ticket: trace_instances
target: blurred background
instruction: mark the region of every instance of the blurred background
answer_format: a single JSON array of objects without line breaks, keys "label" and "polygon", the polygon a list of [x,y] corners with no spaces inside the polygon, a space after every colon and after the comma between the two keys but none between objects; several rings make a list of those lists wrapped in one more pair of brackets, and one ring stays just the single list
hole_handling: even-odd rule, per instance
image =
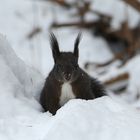
[{"label": "blurred background", "polygon": [[103,82],[107,89],[109,94],[123,99],[128,102],[140,108],[140,36],[140,0],[10,0],[2,0],[0,6],[0,33],[4,34],[15,51],[18,56],[26,63],[30,66],[35,68],[46,77],[53,65],[53,61],[49,41],[49,32],[52,30],[57,37],[60,44],[60,49],[64,51],[72,51],[74,46],[74,41],[78,33],[82,30],[82,40],[80,44],[80,52],[79,65],[90,75],[97,78]]}]

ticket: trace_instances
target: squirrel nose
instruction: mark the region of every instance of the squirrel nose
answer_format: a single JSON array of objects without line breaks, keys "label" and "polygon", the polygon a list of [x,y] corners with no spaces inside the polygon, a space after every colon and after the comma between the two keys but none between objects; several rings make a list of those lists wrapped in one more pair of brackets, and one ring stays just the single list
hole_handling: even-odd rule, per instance
[{"label": "squirrel nose", "polygon": [[64,76],[66,80],[70,80],[71,78],[71,74],[69,73],[65,74],[64,75]]}]

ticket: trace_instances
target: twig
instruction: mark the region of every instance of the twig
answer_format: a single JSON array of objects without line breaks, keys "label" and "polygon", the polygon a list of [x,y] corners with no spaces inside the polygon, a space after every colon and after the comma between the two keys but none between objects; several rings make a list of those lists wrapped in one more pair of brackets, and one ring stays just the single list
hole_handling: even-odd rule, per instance
[{"label": "twig", "polygon": [[105,81],[104,83],[105,85],[109,85],[119,82],[126,80],[130,79],[129,78],[129,74],[128,73],[125,73],[118,75],[115,77],[111,79]]}]

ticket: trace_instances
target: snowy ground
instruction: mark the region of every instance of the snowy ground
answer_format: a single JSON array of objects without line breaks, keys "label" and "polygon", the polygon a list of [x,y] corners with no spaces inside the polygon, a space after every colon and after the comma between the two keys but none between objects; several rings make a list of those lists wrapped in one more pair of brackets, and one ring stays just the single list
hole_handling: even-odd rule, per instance
[{"label": "snowy ground", "polygon": [[[15,0],[10,1],[8,0],[4,0],[0,6],[0,33],[1,33],[7,36],[0,35],[0,112],[0,140],[57,140],[94,140],[92,139],[101,140],[121,140],[119,139],[128,140],[140,140],[140,135],[139,131],[140,127],[140,111],[136,107],[140,107],[140,101],[134,102],[136,91],[140,91],[139,87],[140,83],[139,74],[140,68],[139,64],[140,60],[140,55],[137,56],[126,65],[121,71],[128,71],[131,77],[129,83],[129,95],[124,95],[126,100],[133,103],[130,105],[118,98],[110,97],[103,97],[92,101],[76,100],[72,100],[59,110],[55,116],[53,116],[49,113],[42,113],[42,109],[38,101],[39,94],[46,76],[50,70],[53,64],[48,38],[48,28],[53,18],[51,11],[55,9],[49,4],[41,3],[35,3],[31,1]],[[81,67],[83,67],[84,62],[89,61],[102,62],[111,58],[112,56],[111,52],[107,49],[107,43],[101,38],[94,38],[87,31],[83,31],[83,38],[80,47],[80,58],[79,62]],[[114,16],[114,19],[112,23],[113,28],[118,28],[121,21],[125,20],[124,4],[115,0],[108,0],[104,1],[100,0],[95,0],[95,8],[99,10],[110,14]],[[60,42],[61,50],[73,50],[73,43],[76,36],[79,31],[74,29],[63,29],[55,31],[55,32]],[[130,25],[133,26],[137,24],[140,17],[138,13],[129,7]],[[31,40],[27,40],[27,36],[32,29],[37,26],[41,27],[43,31]],[[60,16],[63,12],[63,15],[56,18],[62,21],[68,20],[68,13],[57,7],[55,12],[59,12]],[[109,69],[109,76],[115,75],[117,69],[115,66]],[[87,19],[91,19],[91,15],[87,15]],[[10,43],[10,44],[6,41],[6,37]]]}]

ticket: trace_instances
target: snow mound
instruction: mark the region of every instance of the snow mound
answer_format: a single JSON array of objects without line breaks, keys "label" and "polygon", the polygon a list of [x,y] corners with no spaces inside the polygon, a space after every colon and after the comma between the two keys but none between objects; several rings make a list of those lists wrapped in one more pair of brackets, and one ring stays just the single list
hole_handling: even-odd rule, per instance
[{"label": "snow mound", "polygon": [[140,112],[123,103],[118,102],[120,101],[115,101],[113,100],[109,97],[103,97],[98,99],[86,101],[82,100],[73,100],[71,101],[59,110],[56,115],[53,119],[49,124],[49,129],[44,140],[48,139],[51,140],[95,140],[93,139],[100,140],[130,140],[134,139],[135,140],[139,140],[140,136],[139,130],[140,126]]},{"label": "snow mound", "polygon": [[29,110],[38,110],[42,109],[36,99],[39,97],[40,89],[41,91],[43,79],[40,73],[36,71],[32,68],[28,67],[23,61],[18,58],[12,49],[4,36],[0,35],[0,116],[6,116],[20,114],[26,114],[30,111]]},{"label": "snow mound", "polygon": [[[17,57],[15,53],[10,46],[5,37],[2,37],[4,36],[0,34],[0,54],[2,63],[5,63],[2,65],[6,65],[13,75],[15,78],[12,79],[16,79],[20,85],[20,87],[24,88],[26,95],[31,96],[36,95],[39,91],[41,88],[40,84],[43,78],[41,74],[34,69],[27,66],[26,65],[22,60]],[[6,78],[8,78],[7,76]],[[4,70],[5,72],[5,69]]]},{"label": "snow mound", "polygon": [[37,100],[44,81],[41,74],[32,68],[26,65],[23,61],[19,59],[11,48],[9,44],[4,37],[0,34],[0,140],[60,140],[94,140],[92,139],[101,140],[121,140],[119,139],[128,140],[139,140],[140,136],[139,130],[140,126],[140,114],[139,110],[137,110],[119,101],[114,100],[109,97],[103,97],[98,99],[92,100],[87,101],[78,99],[76,100],[72,100],[66,104],[60,109],[58,110],[56,115],[54,117],[49,113],[41,113],[41,107]]}]

